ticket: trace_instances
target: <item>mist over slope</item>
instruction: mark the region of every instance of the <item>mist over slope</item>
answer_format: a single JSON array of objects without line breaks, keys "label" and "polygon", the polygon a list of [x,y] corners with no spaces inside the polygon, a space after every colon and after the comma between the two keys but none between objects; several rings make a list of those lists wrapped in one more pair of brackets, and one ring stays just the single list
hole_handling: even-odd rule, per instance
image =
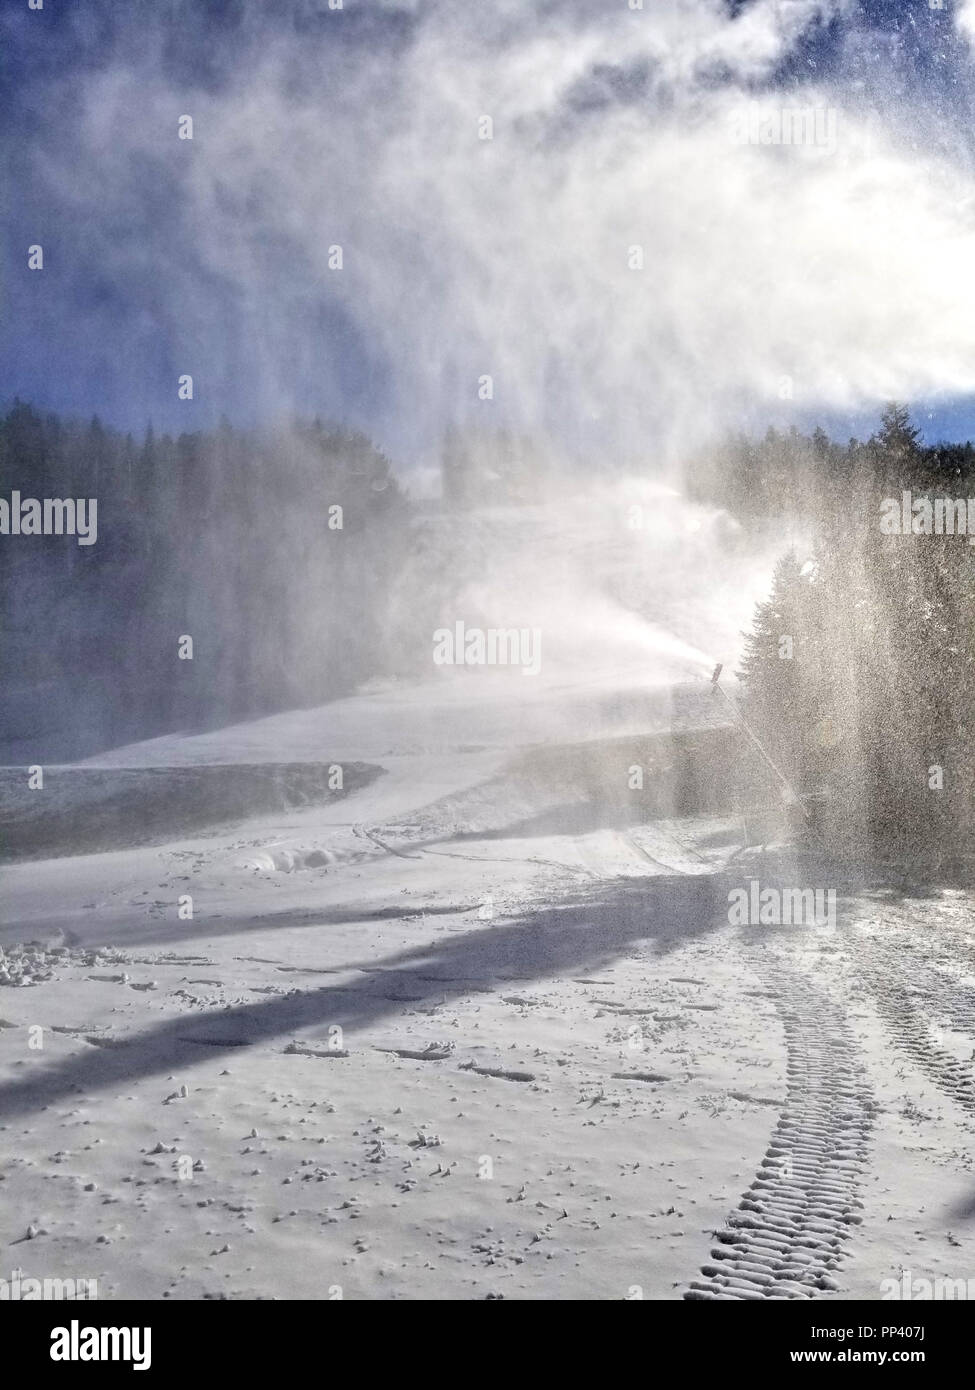
[{"label": "mist over slope", "polygon": [[[98,542],[82,546],[74,536],[7,535],[0,557],[6,660],[1,678],[4,758],[9,762],[65,761],[174,729],[193,731],[336,698],[377,677],[428,680],[444,672],[435,654],[435,634],[446,627],[529,634],[534,672],[521,686],[582,680],[620,688],[699,676],[713,660],[733,661],[751,604],[763,594],[780,535],[746,534],[725,511],[686,500],[674,489],[639,478],[589,481],[567,466],[543,480],[532,503],[470,507],[411,499],[393,477],[389,461],[363,437],[312,423],[277,431],[147,436],[142,446],[93,420],[87,427],[44,417],[19,402],[0,423],[0,481],[5,494],[100,498]],[[449,663],[488,683],[500,673],[493,662],[471,671],[455,654]]]},{"label": "mist over slope", "polygon": [[475,628],[537,629],[541,650],[539,681],[557,683],[571,677],[620,686],[658,684],[707,674],[716,660],[734,661],[753,603],[764,591],[781,535],[749,535],[728,513],[690,502],[673,489],[644,481],[620,479],[617,483],[580,488],[532,505],[433,512],[416,521],[408,556],[390,599],[390,646],[406,669],[421,672],[428,663],[433,631],[460,621]]}]

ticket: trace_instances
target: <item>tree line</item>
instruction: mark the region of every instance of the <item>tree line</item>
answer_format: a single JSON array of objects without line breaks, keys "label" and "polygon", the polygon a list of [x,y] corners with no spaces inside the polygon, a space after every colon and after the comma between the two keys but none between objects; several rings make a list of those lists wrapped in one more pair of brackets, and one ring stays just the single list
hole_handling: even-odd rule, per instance
[{"label": "tree line", "polygon": [[781,498],[808,525],[809,545],[784,553],[776,568],[769,597],[757,610],[742,659],[743,712],[812,813],[798,822],[809,837],[847,859],[924,866],[955,874],[970,873],[975,787],[975,551],[966,534],[932,534],[916,512],[909,516],[907,533],[892,534],[881,525],[884,499],[975,498],[975,452],[971,444],[924,446],[903,405],[892,404],[883,413],[880,429],[871,439],[836,446],[820,430],[810,437],[768,435],[762,442],[731,441],[725,452],[735,462],[721,485],[731,509],[755,519],[765,496],[766,517],[785,514]]},{"label": "tree line", "polygon": [[0,496],[98,498],[98,542],[83,547],[67,536],[0,536],[0,690],[4,762],[76,758],[131,739],[175,729],[197,729],[333,698],[383,667],[385,606],[407,542],[408,503],[383,454],[362,435],[312,420],[269,431],[240,431],[224,423],[214,431],[157,436],[150,428],[141,441],[100,424],[65,421],[18,401],[0,418]]}]

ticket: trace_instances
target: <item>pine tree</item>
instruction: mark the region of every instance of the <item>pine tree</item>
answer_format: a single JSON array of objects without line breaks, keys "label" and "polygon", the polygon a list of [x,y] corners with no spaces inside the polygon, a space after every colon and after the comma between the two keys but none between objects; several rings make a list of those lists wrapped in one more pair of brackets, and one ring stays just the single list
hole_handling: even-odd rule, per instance
[{"label": "pine tree", "polygon": [[871,441],[871,449],[874,459],[874,470],[878,480],[888,480],[907,486],[920,461],[920,433],[912,424],[907,406],[892,401],[882,412],[880,429]]},{"label": "pine tree", "polygon": [[881,413],[881,427],[876,437],[878,444],[891,456],[904,456],[916,454],[920,443],[920,432],[912,425],[908,407],[892,401]]},{"label": "pine tree", "polygon": [[806,755],[807,729],[806,693],[802,685],[803,649],[810,636],[808,588],[794,551],[790,550],[776,565],[769,600],[757,605],[751,632],[745,636],[743,657],[738,675],[745,685],[744,713],[788,775],[802,777],[809,772]]}]

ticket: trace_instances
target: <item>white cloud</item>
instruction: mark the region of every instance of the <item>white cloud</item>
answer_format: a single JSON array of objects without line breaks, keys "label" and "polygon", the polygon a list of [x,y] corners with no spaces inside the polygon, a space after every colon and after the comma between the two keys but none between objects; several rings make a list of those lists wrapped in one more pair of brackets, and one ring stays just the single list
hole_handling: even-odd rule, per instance
[{"label": "white cloud", "polygon": [[975,0],[956,0],[955,7],[955,24],[959,31],[969,39],[975,41]]}]

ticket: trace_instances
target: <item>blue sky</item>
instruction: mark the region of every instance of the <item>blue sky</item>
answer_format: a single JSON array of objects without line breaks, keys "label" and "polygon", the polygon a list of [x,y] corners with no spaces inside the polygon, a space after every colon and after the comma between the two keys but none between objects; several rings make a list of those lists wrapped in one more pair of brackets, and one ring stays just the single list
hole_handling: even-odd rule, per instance
[{"label": "blue sky", "polygon": [[[705,351],[682,336],[695,305],[648,295],[645,319],[656,334],[641,372],[630,381],[612,342],[625,300],[612,277],[583,282],[560,244],[549,257],[529,239],[571,182],[579,183],[579,237],[593,236],[588,213],[604,196],[595,157],[611,165],[616,129],[631,139],[628,112],[652,133],[663,106],[659,77],[665,0],[647,0],[656,29],[645,50],[611,38],[590,62],[584,46],[599,24],[622,23],[622,0],[505,0],[473,9],[416,0],[348,0],[338,13],[323,0],[278,0],[270,7],[243,0],[91,0],[73,5],[47,0],[42,12],[8,4],[0,20],[3,142],[7,179],[1,214],[5,268],[0,336],[0,395],[138,430],[210,427],[222,416],[246,425],[298,410],[363,427],[408,467],[423,463],[449,421],[451,390],[473,400],[468,383],[492,366],[514,429],[563,429],[575,442],[610,438],[637,393],[626,451],[648,430],[678,434],[710,382]],[[694,77],[701,94],[730,80],[743,96],[803,93],[811,83],[877,118],[901,160],[947,161],[969,178],[975,117],[970,46],[955,11],[906,0],[863,0],[834,12],[824,0],[823,11],[768,63],[739,55]],[[481,154],[440,137],[463,96],[454,73],[480,93],[493,93],[512,54],[533,53],[536,30],[548,43],[521,88],[506,87],[512,179],[498,166],[491,188],[469,168]],[[928,439],[975,437],[975,394],[964,388],[964,345],[956,325],[943,387],[938,372],[892,352],[885,379],[915,385],[909,399]],[[761,394],[742,403],[743,419],[821,421],[839,438],[874,428],[882,385],[856,383],[847,402],[820,389],[831,348],[827,323],[806,394],[787,406]],[[728,376],[721,318],[715,333],[713,421],[729,425],[748,379]],[[771,1],[694,0],[722,42]],[[534,260],[522,283],[505,269],[504,217],[518,218],[511,245]],[[906,334],[929,306],[923,281],[901,315]],[[349,251],[342,279],[328,272],[324,251],[335,242]],[[652,232],[666,256],[681,231],[678,223]],[[194,142],[175,140],[177,118],[194,112]],[[686,263],[665,261],[660,277],[670,286],[686,274]],[[177,377],[194,375],[194,402],[176,401]],[[27,246],[44,245],[44,272],[27,270]],[[599,322],[586,316],[600,294],[617,307]],[[566,78],[559,55],[576,44],[582,57]],[[546,167],[553,170],[550,194],[529,205]],[[681,377],[665,361],[669,345],[690,363]],[[594,330],[608,339],[598,363],[587,355]],[[685,378],[695,381],[679,411],[671,408]],[[775,371],[756,348],[756,380]],[[640,317],[630,313],[624,331],[637,341]],[[668,189],[657,181],[650,203],[667,203]],[[517,204],[503,202],[508,184],[523,189]],[[524,92],[534,83],[544,94],[533,108]],[[546,231],[550,245],[576,213]],[[549,299],[528,311],[540,282]],[[850,372],[867,379],[863,352]]]},{"label": "blue sky", "polygon": [[[158,4],[143,0],[121,6],[113,0],[65,6],[49,0],[43,13],[7,12],[4,18],[2,115],[9,190],[2,212],[8,298],[0,336],[0,378],[6,400],[14,394],[57,410],[99,416],[124,428],[192,428],[213,423],[220,415],[250,423],[261,416],[252,406],[260,365],[248,350],[248,329],[237,310],[235,288],[198,260],[191,227],[182,216],[170,161],[176,117],[203,92],[216,92],[252,51],[251,8],[227,0]],[[148,33],[161,45],[162,68],[179,100],[170,127],[130,162],[127,195],[104,207],[88,207],[83,219],[43,168],[78,118],[79,90],[85,80],[130,59]],[[292,343],[299,410],[368,420],[370,402],[382,388],[382,371],[339,306],[318,286],[297,306]],[[379,16],[367,8],[315,19],[303,5],[276,5],[276,23],[291,22],[302,43],[318,47],[323,70],[363,44],[377,42],[387,47],[392,61],[405,29],[402,13]],[[171,308],[189,298],[203,306],[221,350],[202,359],[193,329]],[[115,159],[111,136],[99,147],[88,145],[77,177],[96,189]],[[314,379],[301,383],[301,361],[325,345],[336,366],[327,391]],[[176,403],[174,382],[185,371],[195,376],[196,401]],[[26,272],[26,247],[38,243],[44,246],[44,274]],[[268,296],[284,292],[271,276],[265,287]]]}]

